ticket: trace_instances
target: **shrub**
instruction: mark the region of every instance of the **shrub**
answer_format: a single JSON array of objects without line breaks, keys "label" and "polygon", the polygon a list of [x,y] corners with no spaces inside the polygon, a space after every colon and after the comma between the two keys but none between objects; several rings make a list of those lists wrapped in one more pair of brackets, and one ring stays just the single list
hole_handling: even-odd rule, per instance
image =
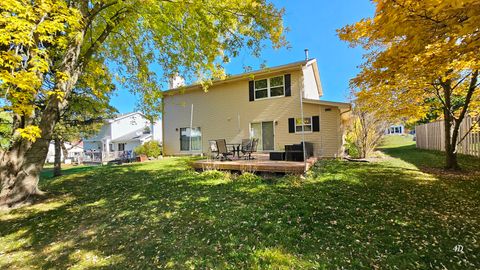
[{"label": "shrub", "polygon": [[349,156],[353,158],[360,158],[360,151],[355,142],[350,140],[348,135],[347,137],[345,147],[346,150],[348,155]]},{"label": "shrub", "polygon": [[156,158],[160,156],[162,153],[162,148],[157,141],[150,141],[146,143],[135,148],[134,151],[137,155],[145,155],[148,157]]},{"label": "shrub", "polygon": [[346,148],[349,152],[349,155],[354,158],[368,158],[374,151],[384,134],[385,129],[388,125],[388,122],[378,114],[364,110],[358,106],[354,109],[350,125],[348,126],[348,130],[346,138],[347,143]]},{"label": "shrub", "polygon": [[297,187],[301,186],[303,182],[302,178],[298,175],[285,175],[277,180],[277,183],[283,184],[288,186]]},{"label": "shrub", "polygon": [[249,182],[259,182],[263,179],[261,177],[255,174],[248,172],[243,172],[237,179],[238,181]]},{"label": "shrub", "polygon": [[201,173],[201,176],[208,179],[217,179],[230,178],[230,174],[228,173],[216,170],[206,170]]}]

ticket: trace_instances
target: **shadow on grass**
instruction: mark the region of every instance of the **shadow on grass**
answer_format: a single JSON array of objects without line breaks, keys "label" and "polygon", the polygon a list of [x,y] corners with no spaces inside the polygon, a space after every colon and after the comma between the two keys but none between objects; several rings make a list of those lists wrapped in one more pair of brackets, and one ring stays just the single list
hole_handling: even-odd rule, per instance
[{"label": "shadow on grass", "polygon": [[[67,169],[63,168],[62,171],[62,175],[68,175],[77,174],[94,171],[95,170],[101,168],[101,166],[85,166],[81,165],[79,166],[70,167]],[[54,179],[53,174],[53,167],[48,167],[50,168],[45,169],[41,172],[41,176],[42,180],[46,181]]]},{"label": "shadow on grass", "polygon": [[[41,188],[60,196],[41,204],[0,214],[0,268],[39,268],[43,269],[72,267],[81,269],[112,268],[142,269],[149,268],[283,268],[376,268],[427,268],[433,266],[471,267],[480,264],[478,191],[480,186],[466,183],[445,183],[430,175],[385,166],[381,164],[354,164],[337,161],[322,161],[316,165],[307,181],[299,185],[290,185],[286,178],[267,182],[257,178],[237,178],[228,174],[213,172],[199,174],[188,169],[186,159],[167,159],[163,161],[120,166],[85,168],[55,179],[42,179]],[[456,253],[451,249],[458,244],[465,245],[464,254]]]},{"label": "shadow on grass", "polygon": [[[420,169],[433,173],[431,169],[437,169],[437,174],[441,173],[445,165],[445,153],[440,151],[425,150],[416,148],[415,144],[411,144],[413,145],[408,145],[391,148],[385,148],[381,149],[383,152],[392,157],[400,159],[415,166]],[[464,172],[480,172],[480,158],[459,154],[458,156],[458,160],[461,167]]]}]

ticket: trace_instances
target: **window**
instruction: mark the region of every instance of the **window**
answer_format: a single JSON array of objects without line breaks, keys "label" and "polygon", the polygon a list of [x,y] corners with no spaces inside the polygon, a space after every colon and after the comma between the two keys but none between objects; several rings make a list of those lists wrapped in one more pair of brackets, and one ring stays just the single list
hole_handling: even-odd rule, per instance
[{"label": "window", "polygon": [[267,78],[269,79],[256,80],[254,83],[255,95],[255,99],[260,99],[272,97],[283,96],[285,95],[285,91],[284,76],[276,76],[278,77]]},{"label": "window", "polygon": [[277,76],[279,77],[270,78],[270,95],[271,97],[278,96],[283,96],[284,94],[284,77],[282,76]]},{"label": "window", "polygon": [[268,96],[268,83],[267,79],[265,79],[261,80],[255,81],[255,99],[267,98]]},{"label": "window", "polygon": [[295,131],[296,133],[307,132],[312,132],[312,119],[311,117],[307,117],[303,119],[303,126],[302,123],[302,119],[300,118],[296,118],[295,121]]},{"label": "window", "polygon": [[133,116],[129,119],[131,119],[130,122],[131,125],[137,125],[136,117],[134,116]]},{"label": "window", "polygon": [[125,143],[119,143],[118,146],[118,151],[125,151]]},{"label": "window", "polygon": [[183,151],[200,151],[201,149],[201,129],[199,128],[180,128],[180,150]]}]

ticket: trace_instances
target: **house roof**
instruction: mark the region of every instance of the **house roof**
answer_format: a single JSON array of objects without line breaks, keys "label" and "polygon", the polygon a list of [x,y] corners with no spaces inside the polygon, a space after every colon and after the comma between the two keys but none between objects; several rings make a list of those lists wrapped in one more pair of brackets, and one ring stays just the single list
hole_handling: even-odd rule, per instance
[{"label": "house roof", "polygon": [[[321,83],[316,59],[312,59],[308,60],[304,60],[278,66],[263,69],[229,76],[227,78],[219,80],[214,80],[211,85],[214,86],[240,80],[250,79],[255,76],[259,76],[266,75],[272,73],[284,71],[298,70],[306,66],[312,65],[314,70],[315,78],[319,86],[318,90],[321,97],[322,91]],[[182,94],[189,91],[201,89],[202,85],[201,83],[196,83],[176,88],[175,88],[164,91],[164,94],[171,95]]]},{"label": "house roof", "polygon": [[122,119],[138,114],[145,118],[147,118],[143,113],[139,112],[130,112],[132,113],[121,114],[118,116],[112,119],[107,119],[106,121],[110,123],[121,120]]},{"label": "house roof", "polygon": [[313,104],[317,104],[321,105],[337,107],[341,109],[351,109],[351,104],[349,103],[340,102],[328,101],[313,99],[308,99],[304,98],[303,101],[305,103]]},{"label": "house roof", "polygon": [[142,141],[149,137],[153,136],[152,135],[151,133],[145,134],[143,133],[143,129],[139,129],[139,130],[134,131],[122,136],[111,141],[114,142],[119,142],[138,141]]},{"label": "house roof", "polygon": [[350,103],[338,102],[328,101],[313,99],[305,99],[301,100],[305,103],[310,104],[314,104],[328,106],[335,107],[339,108],[339,109],[341,113],[341,118],[345,120],[350,118],[351,114],[352,105]]}]

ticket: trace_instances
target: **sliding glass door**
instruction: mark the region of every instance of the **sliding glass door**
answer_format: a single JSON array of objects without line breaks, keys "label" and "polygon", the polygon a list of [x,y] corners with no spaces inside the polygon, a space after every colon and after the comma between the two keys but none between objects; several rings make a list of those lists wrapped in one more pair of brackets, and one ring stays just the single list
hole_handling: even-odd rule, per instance
[{"label": "sliding glass door", "polygon": [[250,134],[251,138],[255,138],[259,140],[258,145],[258,150],[267,151],[273,151],[274,149],[274,125],[273,121],[265,121],[267,122],[251,123],[251,125]]},{"label": "sliding glass door", "polygon": [[180,131],[180,150],[183,151],[199,151],[202,149],[201,130],[199,127],[197,128],[192,128],[194,129],[186,128],[181,128]]}]

